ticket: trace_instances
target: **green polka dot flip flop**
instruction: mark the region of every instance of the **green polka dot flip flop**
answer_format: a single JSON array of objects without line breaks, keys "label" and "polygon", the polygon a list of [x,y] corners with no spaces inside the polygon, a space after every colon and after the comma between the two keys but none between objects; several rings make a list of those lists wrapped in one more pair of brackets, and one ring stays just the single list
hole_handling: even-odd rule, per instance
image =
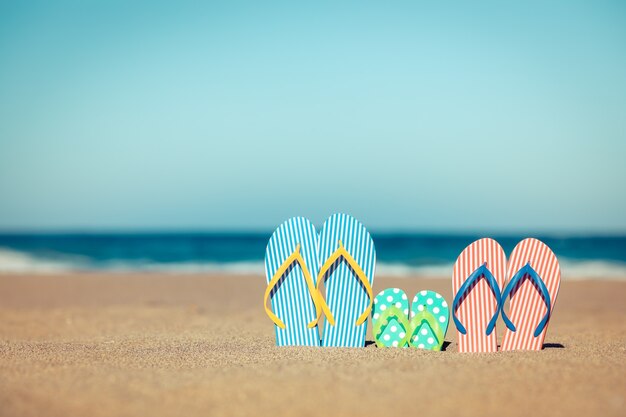
[{"label": "green polka dot flip flop", "polygon": [[449,322],[449,308],[447,303],[441,295],[433,291],[422,290],[414,298],[411,306],[410,323],[411,332],[409,338],[410,346],[418,348],[437,351],[441,350],[447,330]]},{"label": "green polka dot flip flop", "polygon": [[408,299],[404,291],[397,288],[389,288],[379,293],[375,298],[372,312],[373,324],[373,331],[375,342],[378,347],[408,347],[409,324],[408,315]]}]

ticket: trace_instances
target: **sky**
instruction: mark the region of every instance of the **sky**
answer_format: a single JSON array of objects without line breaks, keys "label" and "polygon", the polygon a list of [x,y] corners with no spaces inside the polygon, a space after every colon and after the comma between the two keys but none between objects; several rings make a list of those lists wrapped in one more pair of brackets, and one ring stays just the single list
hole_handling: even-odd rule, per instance
[{"label": "sky", "polygon": [[1,2],[0,7],[0,230],[179,230],[272,229],[290,216],[307,216],[317,225],[334,212],[348,212],[374,230],[626,233],[626,3],[618,1],[490,2],[329,2],[323,1],[133,2],[112,0],[104,2]]}]

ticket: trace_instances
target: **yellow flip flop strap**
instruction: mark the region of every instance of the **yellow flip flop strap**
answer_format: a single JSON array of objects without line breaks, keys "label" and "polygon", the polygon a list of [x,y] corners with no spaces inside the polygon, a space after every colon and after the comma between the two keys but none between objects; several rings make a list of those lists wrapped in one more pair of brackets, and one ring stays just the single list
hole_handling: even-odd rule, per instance
[{"label": "yellow flip flop strap", "polygon": [[[369,304],[366,309],[356,321],[356,325],[358,326],[364,323],[371,311],[373,302],[373,293],[367,277],[359,265],[344,247],[340,239],[339,241],[339,247],[326,261],[320,270],[317,282],[317,290],[321,299],[322,297],[319,288],[320,284],[323,280],[326,273],[332,266],[336,260],[342,257],[353,270],[357,277],[362,283],[369,297]],[[326,305],[328,310],[325,314],[330,324],[335,325],[334,317]]]},{"label": "yellow flip flop strap", "polygon": [[265,291],[264,300],[264,307],[267,315],[278,327],[285,329],[286,327],[283,321],[274,314],[268,306],[268,302],[272,289],[276,286],[283,275],[294,262],[297,262],[300,266],[310,294],[314,304],[317,315],[316,319],[308,323],[308,328],[313,328],[318,322],[323,310],[329,312],[327,305],[321,297],[314,284],[310,273],[303,258],[300,253],[300,243],[293,252],[283,263],[275,273],[268,285]]}]

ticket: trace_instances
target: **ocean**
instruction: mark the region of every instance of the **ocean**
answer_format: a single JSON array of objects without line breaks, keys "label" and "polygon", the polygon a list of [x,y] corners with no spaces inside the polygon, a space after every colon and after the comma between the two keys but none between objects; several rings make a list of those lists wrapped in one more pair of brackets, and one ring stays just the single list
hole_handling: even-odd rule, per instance
[{"label": "ocean", "polygon": [[[172,273],[225,272],[235,274],[262,273],[265,248],[271,233],[236,233],[56,233],[36,234],[32,233],[0,234],[0,273],[57,273],[67,271],[108,271],[113,272],[154,271]],[[397,276],[421,274],[446,278],[451,276],[453,263],[461,251],[474,240],[483,236],[476,235],[372,233],[377,253],[377,274]],[[597,278],[626,279],[626,236],[532,236],[540,239],[550,246],[559,259],[564,279]],[[493,236],[509,255],[517,242],[526,236]]]}]

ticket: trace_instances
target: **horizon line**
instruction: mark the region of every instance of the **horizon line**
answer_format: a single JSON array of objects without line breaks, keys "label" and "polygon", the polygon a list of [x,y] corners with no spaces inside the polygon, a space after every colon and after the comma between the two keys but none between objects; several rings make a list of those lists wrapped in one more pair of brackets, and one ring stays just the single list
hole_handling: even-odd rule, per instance
[{"label": "horizon line", "polygon": [[[30,228],[0,228],[0,236],[17,235],[86,235],[176,235],[187,234],[210,235],[271,235],[276,228],[246,227],[226,227],[222,228],[210,227],[159,227],[115,228],[57,227]],[[586,230],[562,229],[528,229],[524,230],[515,228],[507,229],[496,229],[489,231],[482,228],[472,229],[457,228],[443,229],[411,228],[388,227],[390,228],[367,228],[372,235],[404,236],[464,236],[473,237],[487,235],[507,237],[520,235],[554,237],[626,237],[626,230],[620,230],[590,229]]]}]

